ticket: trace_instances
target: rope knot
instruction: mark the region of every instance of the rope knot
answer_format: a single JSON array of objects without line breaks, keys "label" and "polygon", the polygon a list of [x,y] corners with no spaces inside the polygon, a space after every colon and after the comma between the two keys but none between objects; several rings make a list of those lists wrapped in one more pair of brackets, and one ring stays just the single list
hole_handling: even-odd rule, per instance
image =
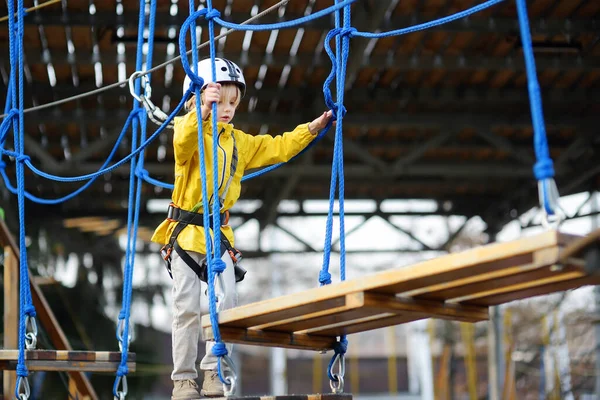
[{"label": "rope knot", "polygon": [[212,20],[216,18],[220,18],[221,15],[219,11],[215,9],[211,9],[206,13],[205,18],[208,21]]},{"label": "rope knot", "polygon": [[357,31],[357,29],[353,27],[348,27],[350,28],[341,28],[338,34],[339,34],[340,37],[353,37],[354,35]]},{"label": "rope knot", "polygon": [[216,273],[222,273],[225,271],[226,267],[226,265],[224,261],[220,259],[215,259],[213,262],[213,271]]},{"label": "rope knot", "polygon": [[550,178],[554,177],[555,171],[554,173],[553,163],[551,159],[547,158],[546,159],[542,159],[536,162],[533,169],[534,170],[534,174],[537,180],[541,180]]},{"label": "rope knot", "polygon": [[335,343],[334,348],[333,348],[336,354],[345,354],[347,351],[348,346],[348,342],[346,338],[344,337],[342,337],[339,341]]},{"label": "rope knot", "polygon": [[[334,103],[332,108],[331,108],[333,119],[336,120],[338,119],[338,115],[339,107],[340,107],[339,103]],[[341,105],[341,115],[342,119],[346,115],[347,111],[344,105]]]},{"label": "rope knot", "polygon": [[29,316],[31,317],[35,317],[36,316],[36,312],[34,306],[30,304],[29,304],[24,307],[24,313]]},{"label": "rope knot", "polygon": [[141,168],[141,169],[136,170],[136,174],[139,178],[146,179],[149,177],[149,172],[145,169]]},{"label": "rope knot", "polygon": [[19,155],[16,157],[16,161],[22,163],[24,163],[31,160],[31,158],[27,155]]},{"label": "rope knot", "polygon": [[319,274],[319,282],[322,284],[326,285],[331,284],[331,275],[329,272],[321,270]]},{"label": "rope knot", "polygon": [[117,370],[117,376],[121,376],[120,377],[124,376],[128,374],[128,368],[126,364],[124,365],[120,365]]},{"label": "rope knot", "polygon": [[118,316],[119,321],[120,320],[124,320],[126,317],[126,312],[123,310],[121,310]]},{"label": "rope knot", "polygon": [[6,117],[6,119],[10,119],[14,118],[19,115],[19,110],[15,108],[11,108],[7,114]]},{"label": "rope knot", "polygon": [[219,357],[227,355],[228,353],[226,346],[223,342],[217,342],[219,343],[215,343],[212,350],[213,355]]},{"label": "rope knot", "polygon": [[28,375],[28,370],[26,366],[24,365],[18,364],[16,368],[16,370],[17,376],[22,377],[27,377]]}]

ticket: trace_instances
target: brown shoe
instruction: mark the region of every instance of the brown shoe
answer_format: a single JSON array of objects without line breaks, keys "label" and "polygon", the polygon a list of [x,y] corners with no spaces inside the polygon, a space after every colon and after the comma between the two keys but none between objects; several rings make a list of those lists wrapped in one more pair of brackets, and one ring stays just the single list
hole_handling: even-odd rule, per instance
[{"label": "brown shoe", "polygon": [[198,391],[198,386],[195,381],[191,379],[185,380],[178,380],[174,381],[174,388],[172,394],[172,400],[197,400],[201,398],[201,397]]},{"label": "brown shoe", "polygon": [[201,395],[205,397],[224,397],[224,390],[223,385],[219,378],[217,371],[205,371],[204,378],[201,391]]}]

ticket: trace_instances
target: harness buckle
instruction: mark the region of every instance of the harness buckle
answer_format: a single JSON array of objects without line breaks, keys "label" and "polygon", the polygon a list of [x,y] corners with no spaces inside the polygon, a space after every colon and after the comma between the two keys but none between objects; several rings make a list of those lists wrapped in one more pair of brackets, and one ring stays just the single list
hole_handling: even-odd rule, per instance
[{"label": "harness buckle", "polygon": [[171,222],[176,222],[178,221],[176,215],[175,215],[177,210],[179,210],[179,209],[172,201],[169,205],[167,212],[167,217],[166,219]]},{"label": "harness buckle", "polygon": [[161,256],[165,262],[166,266],[166,268],[171,278],[172,278],[171,265],[171,255],[173,247],[169,244],[166,244],[161,248],[160,253]]}]

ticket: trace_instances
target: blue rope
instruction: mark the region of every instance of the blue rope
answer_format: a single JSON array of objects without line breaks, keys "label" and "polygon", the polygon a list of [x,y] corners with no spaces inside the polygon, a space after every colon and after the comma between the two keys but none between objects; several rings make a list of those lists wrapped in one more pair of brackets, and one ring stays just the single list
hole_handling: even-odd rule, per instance
[{"label": "blue rope", "polygon": [[357,36],[367,38],[383,38],[391,36],[396,36],[410,33],[427,29],[460,19],[473,14],[497,4],[505,0],[489,0],[485,2],[461,12],[456,13],[449,16],[438,19],[428,22],[409,27],[391,31],[378,33],[362,32],[356,31],[350,36]]},{"label": "blue rope", "polygon": [[178,113],[181,111],[189,94],[192,90],[191,86],[189,91],[187,91],[180,102],[173,111],[158,129],[132,153],[117,162],[109,167],[101,169],[94,173],[79,176],[69,177],[63,177],[49,174],[36,168],[28,159],[25,163],[31,171],[44,178],[60,182],[76,182],[90,179],[108,173],[130,161],[133,158],[143,151],[153,140],[157,138]]},{"label": "blue rope", "polygon": [[[344,185],[343,144],[343,119],[346,113],[344,102],[345,82],[347,61],[349,54],[349,41],[351,33],[355,31],[351,26],[350,5],[343,8],[343,28],[340,28],[340,22],[339,11],[335,17],[336,28],[329,32],[325,40],[325,49],[332,62],[332,70],[324,84],[324,95],[326,104],[333,112],[337,119],[330,188],[329,207],[326,225],[326,231],[322,269],[319,274],[319,281],[321,285],[331,284],[331,275],[329,271],[331,249],[333,218],[333,214],[335,203],[335,188],[338,187],[340,231],[340,269],[341,281],[345,280],[345,260]],[[345,335],[342,335],[334,348],[334,355],[330,361],[328,372],[329,380],[337,382],[337,378],[331,372],[336,359],[346,354],[348,342]],[[336,79],[336,103],[331,96],[330,86],[335,75]],[[336,39],[336,56],[330,48],[330,40],[334,35]],[[335,0],[337,4],[340,0]]]},{"label": "blue rope", "polygon": [[[117,328],[117,338],[121,345],[121,360],[116,375],[113,391],[114,396],[118,396],[119,385],[123,377],[129,373],[127,364],[129,344],[130,314],[131,307],[133,274],[135,263],[136,246],[139,221],[139,215],[141,200],[142,178],[135,173],[139,169],[143,169],[144,153],[142,148],[138,155],[132,158],[130,168],[129,204],[128,209],[128,232],[124,271],[123,295],[122,308],[119,314]],[[133,103],[133,111],[138,117],[133,120],[132,129],[132,153],[136,153],[138,136],[138,122],[140,127],[140,142],[144,143],[146,138],[147,116],[139,101],[134,98]],[[140,0],[136,69],[138,71],[142,70],[144,56],[143,52],[145,21],[145,0]],[[148,42],[149,49],[146,60],[146,67],[151,69],[155,29],[156,5],[156,0],[151,0],[150,7]],[[141,87],[140,81],[136,80],[135,85],[136,94],[139,98]],[[122,337],[120,330],[123,325]]]},{"label": "blue rope", "polygon": [[357,0],[344,0],[344,1],[332,6],[306,16],[294,20],[271,24],[237,24],[225,21],[219,18],[215,18],[215,21],[220,25],[229,29],[249,31],[257,31],[278,30],[290,28],[298,26],[317,19],[332,13],[355,2]]},{"label": "blue rope", "polygon": [[530,107],[533,125],[534,139],[534,148],[536,156],[536,162],[533,169],[535,177],[542,185],[542,200],[543,206],[547,214],[554,215],[555,212],[554,205],[550,203],[549,186],[554,183],[553,180],[555,173],[552,160],[549,153],[545,127],[540,89],[537,77],[527,10],[526,2],[522,0],[517,0],[517,10],[520,28],[521,38],[528,82],[528,89],[530,100]]},{"label": "blue rope", "polygon": [[[23,48],[24,26],[24,7],[23,0],[18,0],[17,5],[17,25],[15,30],[13,14],[15,14],[13,1],[7,2],[8,13],[9,37],[10,69],[9,86],[10,96],[7,96],[7,103],[5,107],[9,112],[9,117],[2,124],[0,131],[0,142],[3,144],[11,125],[13,129],[17,176],[17,194],[18,198],[20,262],[19,267],[19,293],[20,297],[19,318],[19,327],[18,358],[16,370],[17,376],[17,383],[15,389],[15,396],[19,399],[19,388],[23,379],[27,379],[28,371],[25,361],[26,321],[28,317],[34,318],[36,314],[31,297],[26,245],[25,206],[25,184],[23,164],[27,157],[24,153],[24,75]],[[15,80],[18,73],[18,94]]]},{"label": "blue rope", "polygon": [[[67,201],[75,197],[84,191],[96,181],[99,175],[89,180],[86,184],[82,186],[78,189],[71,193],[62,197],[55,199],[46,199],[35,196],[29,192],[25,191],[25,197],[29,200],[39,204],[52,205],[59,204]],[[136,113],[131,113],[126,121],[124,126],[114,146],[109,155],[101,167],[102,170],[109,164],[116,153],[130,125],[132,120],[140,112]],[[0,162],[0,173],[4,180],[6,186],[9,191],[14,194],[17,194],[17,188],[13,187],[5,170],[6,164]],[[2,144],[0,142],[0,153],[5,153],[12,156],[12,152],[9,152],[1,148]],[[4,120],[2,124],[3,125],[8,120]],[[0,125],[0,132],[2,131],[2,127]],[[144,110],[140,110],[141,113]]]},{"label": "blue rope", "polygon": [[[226,266],[220,255],[220,205],[218,200],[218,174],[213,171],[213,190],[214,197],[212,214],[213,220],[213,228],[214,243],[210,235],[210,230],[205,228],[206,255],[208,267],[208,290],[210,318],[215,342],[212,351],[215,356],[222,357],[228,354],[226,346],[222,341],[218,324],[218,315],[216,305],[217,301],[214,284],[216,276],[224,271]],[[214,26],[213,21],[220,14],[212,8],[212,4],[210,0],[206,3],[208,8],[197,11],[190,10],[190,15],[181,27],[179,41],[182,65],[191,82],[196,94],[196,110],[199,120],[201,120],[201,100],[200,95],[201,89],[204,84],[203,79],[197,75],[197,67],[192,71],[186,56],[185,37],[187,32],[194,23],[196,19],[202,16],[209,21],[209,32],[210,54],[212,70],[212,81],[216,80],[214,37]],[[210,226],[210,217],[206,210],[210,210],[207,182],[206,162],[202,124],[198,123],[198,136],[199,162],[202,190],[203,223],[206,228]],[[212,114],[211,112],[213,135],[213,170],[218,172],[218,155],[217,104],[212,103]],[[220,379],[223,383],[227,383],[219,366],[218,370]],[[196,51],[193,51],[193,58],[194,66],[197,66]]]}]

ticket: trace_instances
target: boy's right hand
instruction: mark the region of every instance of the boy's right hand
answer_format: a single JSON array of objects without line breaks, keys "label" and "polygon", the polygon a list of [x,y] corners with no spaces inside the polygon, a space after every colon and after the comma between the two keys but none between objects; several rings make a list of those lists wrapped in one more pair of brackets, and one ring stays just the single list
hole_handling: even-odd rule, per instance
[{"label": "boy's right hand", "polygon": [[212,103],[218,103],[220,99],[220,93],[221,85],[218,83],[208,83],[205,89],[203,94],[204,99],[202,107],[202,119],[205,120],[211,114],[212,108]]}]

